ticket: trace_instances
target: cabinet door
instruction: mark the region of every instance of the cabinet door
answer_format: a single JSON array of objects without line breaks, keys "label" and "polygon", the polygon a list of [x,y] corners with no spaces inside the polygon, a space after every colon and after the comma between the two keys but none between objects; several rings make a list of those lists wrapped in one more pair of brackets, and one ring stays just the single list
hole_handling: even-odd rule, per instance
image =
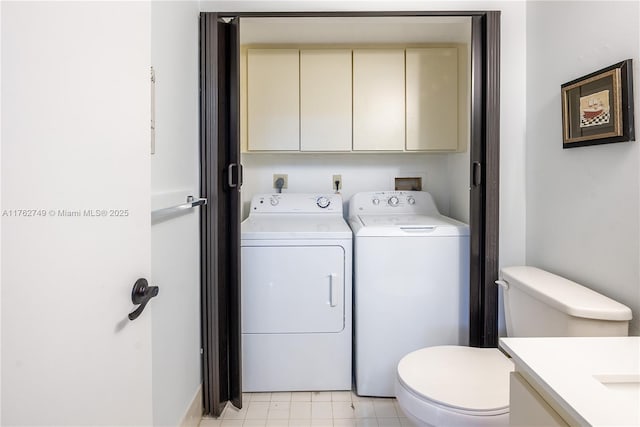
[{"label": "cabinet door", "polygon": [[248,151],[299,150],[299,51],[295,49],[249,49],[247,53],[247,103]]},{"label": "cabinet door", "polygon": [[458,57],[457,48],[421,48],[421,49],[406,49],[406,150],[456,150],[458,146]]},{"label": "cabinet door", "polygon": [[553,427],[565,427],[569,425],[562,418],[527,381],[519,372],[511,372],[510,377],[510,414],[509,426],[523,426],[532,427],[536,426]]},{"label": "cabinet door", "polygon": [[403,151],[405,144],[405,100],[404,49],[355,49],[353,53],[353,150],[394,150]]},{"label": "cabinet door", "polygon": [[316,50],[301,50],[300,55],[300,141],[301,151],[350,151],[352,143],[352,53],[350,49],[318,49]]}]

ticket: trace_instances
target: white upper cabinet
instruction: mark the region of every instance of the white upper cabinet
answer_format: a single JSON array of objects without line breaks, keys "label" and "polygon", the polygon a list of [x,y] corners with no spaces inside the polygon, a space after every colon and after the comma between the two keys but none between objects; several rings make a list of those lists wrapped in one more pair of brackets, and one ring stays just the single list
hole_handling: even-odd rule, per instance
[{"label": "white upper cabinet", "polygon": [[300,147],[299,68],[299,49],[249,49],[247,53],[247,138],[249,151],[298,151]]},{"label": "white upper cabinet", "polygon": [[458,52],[455,48],[426,48],[406,49],[406,150],[454,151],[458,149]]},{"label": "white upper cabinet", "polygon": [[403,151],[405,146],[405,54],[404,49],[354,49],[353,54],[353,150],[377,151],[381,150]]},{"label": "white upper cabinet", "polygon": [[277,48],[247,49],[241,60],[244,66],[241,77],[246,84],[241,89],[243,107],[241,136],[244,151],[354,152],[380,152],[384,151],[407,152],[427,151],[436,152],[458,152],[466,150],[468,135],[468,104],[467,63],[461,47],[448,47],[396,48],[317,48],[293,49]]},{"label": "white upper cabinet", "polygon": [[309,49],[300,51],[300,151],[350,151],[352,147],[352,53],[351,49]]}]

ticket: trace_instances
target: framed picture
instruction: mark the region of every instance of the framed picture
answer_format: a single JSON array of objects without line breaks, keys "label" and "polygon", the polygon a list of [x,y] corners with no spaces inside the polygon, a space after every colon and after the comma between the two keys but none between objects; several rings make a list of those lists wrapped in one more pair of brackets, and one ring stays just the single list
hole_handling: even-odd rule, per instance
[{"label": "framed picture", "polygon": [[629,141],[635,139],[634,130],[632,72],[632,61],[629,59],[561,85],[563,138],[563,148],[570,148],[591,145]]}]

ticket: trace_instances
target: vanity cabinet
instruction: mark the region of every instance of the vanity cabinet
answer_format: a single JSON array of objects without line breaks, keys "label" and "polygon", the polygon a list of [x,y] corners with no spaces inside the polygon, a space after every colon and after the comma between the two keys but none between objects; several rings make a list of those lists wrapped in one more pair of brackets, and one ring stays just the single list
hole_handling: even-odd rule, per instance
[{"label": "vanity cabinet", "polygon": [[309,49],[300,51],[300,151],[328,151],[332,152],[345,151],[350,151],[352,147],[352,54],[351,49]]},{"label": "vanity cabinet", "polygon": [[457,151],[458,145],[458,53],[456,48],[407,48],[406,56],[406,150],[413,151]]},{"label": "vanity cabinet", "polygon": [[354,49],[353,54],[353,151],[403,151],[405,144],[405,86],[404,49]]},{"label": "vanity cabinet", "polygon": [[512,372],[510,378],[510,426],[529,426],[562,427],[570,426],[563,419],[523,377],[519,372]]},{"label": "vanity cabinet", "polygon": [[640,426],[638,389],[640,374],[640,336],[589,337],[575,337],[500,337],[500,348],[513,359],[515,370],[510,379],[510,426]]},{"label": "vanity cabinet", "polygon": [[299,72],[299,49],[248,49],[247,54],[247,127],[248,151],[298,151],[300,147],[300,133]]}]

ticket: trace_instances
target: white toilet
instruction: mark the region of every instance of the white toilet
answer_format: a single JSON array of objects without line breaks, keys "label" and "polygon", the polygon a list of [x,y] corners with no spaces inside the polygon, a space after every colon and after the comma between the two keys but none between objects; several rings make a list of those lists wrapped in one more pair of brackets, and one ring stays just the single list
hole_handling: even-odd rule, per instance
[{"label": "white toilet", "polygon": [[[482,426],[509,425],[509,374],[513,369],[513,364],[500,350],[493,348],[478,348],[458,346],[437,346],[420,349],[405,356],[398,364],[396,383],[396,395],[399,405],[410,420],[418,426]],[[501,269],[501,279],[497,282],[504,290],[504,299],[507,334],[514,337],[567,336],[628,336],[628,324],[632,316],[631,310],[622,304],[571,281],[534,267],[520,266]]]}]

